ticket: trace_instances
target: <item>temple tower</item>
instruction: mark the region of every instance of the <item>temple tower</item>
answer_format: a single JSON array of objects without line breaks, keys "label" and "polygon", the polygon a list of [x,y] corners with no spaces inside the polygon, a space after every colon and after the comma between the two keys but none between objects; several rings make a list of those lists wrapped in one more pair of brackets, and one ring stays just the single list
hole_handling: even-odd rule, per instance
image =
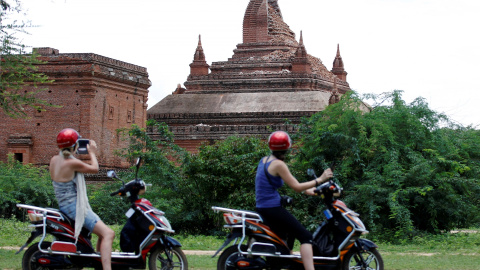
[{"label": "temple tower", "polygon": [[[166,97],[147,111],[147,118],[167,123],[175,136],[175,142],[191,151],[195,151],[199,144],[225,138],[231,135],[257,135],[265,138],[272,130],[281,129],[295,133],[295,125],[285,124],[286,119],[295,124],[303,117],[325,109],[330,103],[338,101],[339,97],[351,89],[345,77],[340,77],[326,68],[320,59],[308,54],[301,33],[298,43],[294,33],[284,21],[277,0],[250,0],[243,19],[243,42],[237,45],[231,58],[225,61],[213,62],[210,66],[210,72],[199,40],[189,76],[184,84],[185,88],[177,87],[173,94]],[[342,75],[344,71],[337,73]],[[154,132],[149,134],[155,136]]]}]

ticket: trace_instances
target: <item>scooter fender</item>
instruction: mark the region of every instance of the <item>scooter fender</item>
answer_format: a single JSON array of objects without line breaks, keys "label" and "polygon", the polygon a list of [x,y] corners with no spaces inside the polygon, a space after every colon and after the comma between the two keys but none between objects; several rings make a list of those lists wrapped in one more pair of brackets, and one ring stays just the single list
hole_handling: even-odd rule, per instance
[{"label": "scooter fender", "polygon": [[163,237],[154,243],[151,243],[149,246],[148,250],[152,250],[159,248],[163,250],[165,249],[169,249],[182,246],[179,241],[171,237],[167,236],[166,236],[164,237]]},{"label": "scooter fender", "polygon": [[225,248],[225,247],[229,245],[231,241],[242,236],[243,235],[241,231],[237,231],[236,233],[235,231],[231,233],[227,236],[227,238],[223,244],[215,253],[211,258],[213,258]]},{"label": "scooter fender", "polygon": [[366,239],[358,239],[357,242],[359,246],[360,249],[361,247],[361,250],[364,250],[369,251],[378,248],[378,247],[373,241]]},{"label": "scooter fender", "polygon": [[15,253],[16,255],[23,251],[23,249],[29,245],[35,238],[43,234],[43,230],[37,228],[36,230],[32,231],[30,236],[27,240],[25,244],[21,246],[19,250]]},{"label": "scooter fender", "polygon": [[167,242],[167,246],[174,247],[180,247],[182,246],[179,241],[172,237],[168,236],[167,235],[165,239]]}]

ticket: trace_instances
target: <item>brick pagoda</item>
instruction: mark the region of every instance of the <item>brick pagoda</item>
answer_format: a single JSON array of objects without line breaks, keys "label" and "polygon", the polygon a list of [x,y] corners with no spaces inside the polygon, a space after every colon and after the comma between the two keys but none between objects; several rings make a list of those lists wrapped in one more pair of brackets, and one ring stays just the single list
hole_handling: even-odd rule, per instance
[{"label": "brick pagoda", "polygon": [[281,129],[294,132],[294,126],[285,124],[286,119],[294,124],[299,122],[301,117],[308,116],[325,109],[328,105],[337,101],[341,95],[350,90],[339,48],[331,72],[326,68],[320,59],[308,54],[301,34],[298,42],[289,26],[284,22],[277,0],[250,0],[243,21],[243,43],[237,45],[232,57],[226,61],[214,62],[209,66],[206,61],[200,37],[193,61],[190,65],[191,70],[183,89],[180,84],[175,91],[148,110],[147,117],[169,125],[175,136],[175,142],[190,151],[194,151],[203,142],[223,139],[232,135],[258,135],[265,137],[273,130]]}]

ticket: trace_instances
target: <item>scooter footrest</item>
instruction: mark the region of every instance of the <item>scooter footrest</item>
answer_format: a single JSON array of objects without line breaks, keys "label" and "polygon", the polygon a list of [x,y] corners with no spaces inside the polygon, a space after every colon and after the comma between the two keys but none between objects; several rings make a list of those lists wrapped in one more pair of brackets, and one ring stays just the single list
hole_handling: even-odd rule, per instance
[{"label": "scooter footrest", "polygon": [[252,244],[250,251],[256,253],[264,253],[275,254],[277,253],[277,249],[276,248],[273,244],[263,243],[257,243],[259,242]]},{"label": "scooter footrest", "polygon": [[77,252],[76,244],[69,242],[56,241],[52,243],[51,248],[52,251],[64,252],[75,253]]}]

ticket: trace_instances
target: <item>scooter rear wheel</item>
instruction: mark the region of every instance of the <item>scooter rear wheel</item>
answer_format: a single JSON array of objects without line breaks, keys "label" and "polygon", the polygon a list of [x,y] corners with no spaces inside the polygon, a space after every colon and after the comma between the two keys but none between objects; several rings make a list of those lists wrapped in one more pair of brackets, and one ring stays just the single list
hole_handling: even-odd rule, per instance
[{"label": "scooter rear wheel", "polygon": [[[373,249],[368,251],[351,251],[346,254],[343,261],[343,265],[342,270],[358,270],[362,269],[371,270],[384,270],[384,265],[383,260],[380,254],[377,249]],[[361,260],[360,255],[363,259],[363,261]],[[362,262],[365,261],[366,265]]]},{"label": "scooter rear wheel", "polygon": [[[39,250],[38,245],[38,243],[34,243],[26,250],[23,256],[22,261],[22,269],[25,270],[29,270],[38,269],[36,270],[48,269],[48,267],[44,267],[43,265],[39,263],[37,257],[42,254],[44,254]],[[52,244],[49,242],[43,242],[41,246],[42,246],[42,249],[47,249]]]},{"label": "scooter rear wheel", "polygon": [[[181,270],[188,270],[188,264],[187,259],[180,247],[176,247],[171,250],[166,250],[158,248],[151,253],[149,257],[149,269],[152,270],[160,269],[165,270],[170,270],[174,269]],[[167,252],[169,256],[172,260],[172,262],[169,262],[166,252]]]},{"label": "scooter rear wheel", "polygon": [[[217,263],[217,270],[231,270],[236,269],[235,265],[235,261],[240,257],[242,256],[238,249],[238,245],[233,245],[224,250],[220,256]],[[245,245],[241,245],[241,249],[243,250],[247,250],[247,246]]]}]

